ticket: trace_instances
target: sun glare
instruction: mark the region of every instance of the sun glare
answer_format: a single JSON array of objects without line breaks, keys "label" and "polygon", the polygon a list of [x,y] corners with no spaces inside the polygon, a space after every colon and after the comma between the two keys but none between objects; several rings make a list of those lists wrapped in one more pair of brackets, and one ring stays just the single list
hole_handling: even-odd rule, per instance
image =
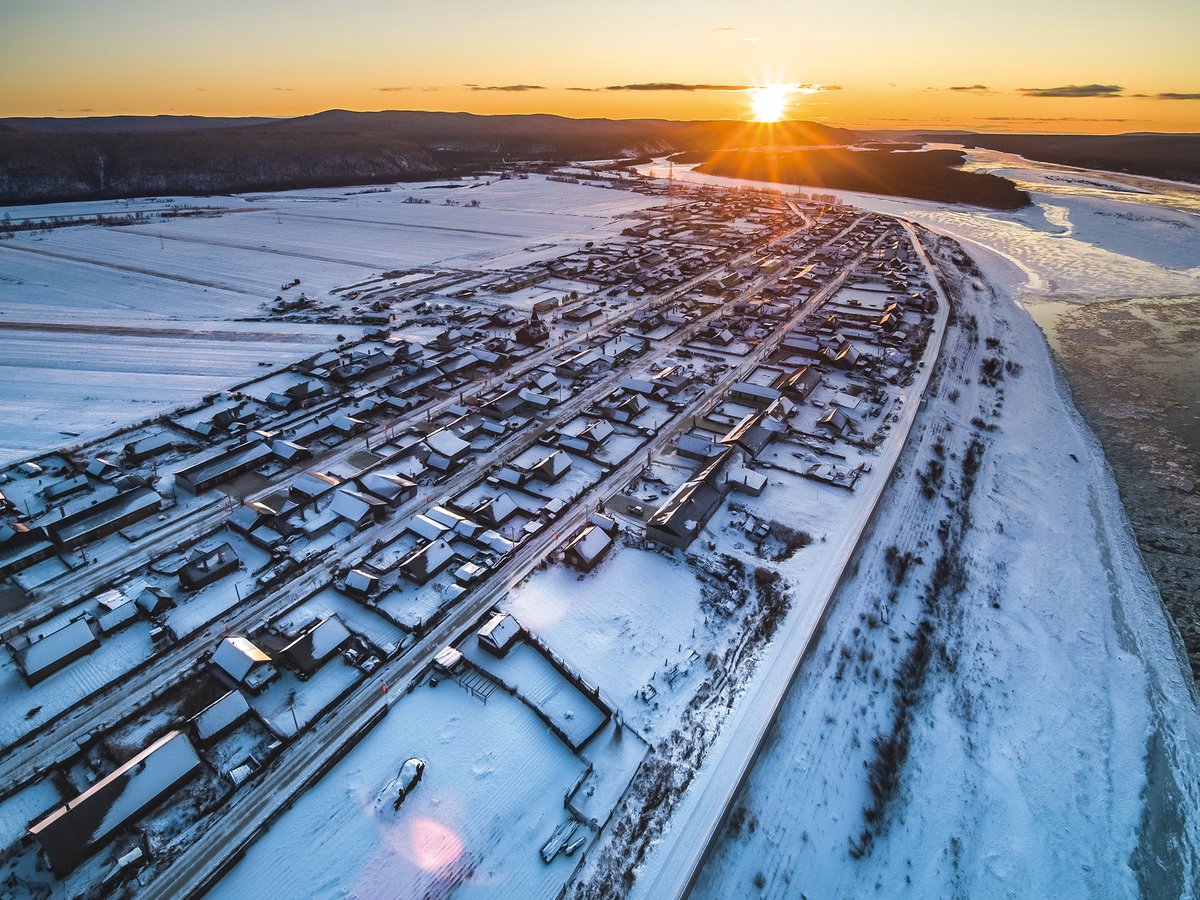
[{"label": "sun glare", "polygon": [[783,118],[788,102],[791,89],[789,85],[783,84],[768,84],[752,88],[750,92],[752,109],[755,121],[762,122],[778,122]]}]

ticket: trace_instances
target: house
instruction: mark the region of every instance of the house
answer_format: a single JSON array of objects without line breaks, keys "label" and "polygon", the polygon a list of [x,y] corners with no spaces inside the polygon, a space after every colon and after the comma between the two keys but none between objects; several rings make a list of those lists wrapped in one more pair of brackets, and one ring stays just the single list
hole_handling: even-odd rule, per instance
[{"label": "house", "polygon": [[139,608],[132,598],[127,596],[119,590],[111,589],[103,592],[95,598],[98,605],[97,614],[97,624],[102,632],[108,633],[133,620],[139,612]]},{"label": "house", "polygon": [[56,549],[52,543],[44,537],[43,529],[34,530],[24,523],[14,522],[12,523],[0,523],[0,578],[29,567],[54,554]]},{"label": "house", "polygon": [[8,642],[15,660],[27,682],[33,686],[99,646],[99,642],[87,618],[80,617],[46,634],[37,634],[31,638],[28,633],[18,635]]},{"label": "house", "polygon": [[453,464],[461,462],[468,454],[470,450],[470,444],[456,435],[447,428],[442,428],[425,437],[424,442],[431,456],[441,457]]},{"label": "house", "polygon": [[67,549],[73,549],[113,533],[125,526],[141,520],[159,511],[162,505],[162,497],[150,488],[143,485],[100,500],[92,500],[86,497],[74,504],[62,507],[55,519],[42,521],[49,536]]},{"label": "house", "polygon": [[350,595],[361,598],[366,598],[378,589],[379,580],[378,576],[362,569],[353,569],[347,574],[345,582],[345,591]]},{"label": "house", "polygon": [[123,447],[123,456],[130,462],[136,464],[171,450],[175,443],[173,438],[168,432],[161,432],[127,444]]},{"label": "house", "polygon": [[518,507],[514,500],[506,493],[501,493],[480,503],[472,512],[472,518],[493,526],[499,526],[517,511]]},{"label": "house", "polygon": [[287,440],[272,440],[269,444],[271,452],[278,460],[288,465],[306,461],[312,458],[312,453],[308,448]]},{"label": "house", "polygon": [[85,470],[87,475],[102,480],[106,480],[116,475],[120,472],[120,468],[113,462],[105,458],[97,457],[90,462]]},{"label": "house", "polygon": [[750,404],[754,406],[765,407],[777,400],[782,396],[780,391],[774,388],[747,382],[736,382],[731,386],[730,391],[731,397],[739,402]]},{"label": "house", "polygon": [[735,425],[720,439],[720,443],[729,446],[736,446],[752,458],[757,458],[766,448],[779,430],[763,410],[748,415]]},{"label": "house", "polygon": [[590,571],[611,548],[614,541],[612,535],[598,525],[589,524],[580,533],[570,540],[564,549],[564,557],[570,564],[583,571]]},{"label": "house", "polygon": [[329,508],[334,515],[360,529],[382,520],[387,513],[387,504],[382,500],[369,494],[366,494],[344,488],[337,491]]},{"label": "house", "polygon": [[627,423],[635,419],[648,410],[650,404],[642,394],[633,394],[617,405],[612,411],[612,418],[618,422]]},{"label": "house", "polygon": [[214,549],[207,551],[195,549],[189,554],[187,562],[179,572],[179,579],[182,586],[190,590],[197,590],[210,584],[237,570],[242,563],[230,543],[225,543]]},{"label": "house", "polygon": [[686,433],[677,438],[675,442],[675,449],[678,454],[685,457],[701,461],[706,461],[720,453],[723,448],[709,437],[694,433]]},{"label": "house", "polygon": [[497,656],[502,657],[519,637],[521,632],[521,627],[515,618],[510,614],[496,613],[477,632],[478,639],[480,646]]},{"label": "house", "polygon": [[447,566],[455,556],[452,546],[445,539],[439,538],[420,547],[399,563],[398,569],[402,575],[419,585],[424,585]]},{"label": "house", "polygon": [[605,440],[615,432],[615,428],[609,421],[602,419],[595,419],[579,432],[573,435],[561,434],[558,440],[560,446],[587,454],[591,454],[599,448]]},{"label": "house", "polygon": [[598,305],[592,302],[585,302],[567,311],[562,314],[562,318],[567,321],[578,322],[584,322],[592,320],[598,316],[602,315],[603,311]]},{"label": "house", "polygon": [[257,692],[267,685],[277,674],[270,657],[246,637],[235,636],[224,639],[214,652],[210,661],[235,683],[244,686],[252,692]]},{"label": "house", "polygon": [[406,530],[410,531],[428,541],[434,541],[449,529],[447,525],[441,523],[424,514],[417,514],[410,519],[406,526]]},{"label": "house", "polygon": [[841,408],[831,405],[824,412],[815,424],[819,427],[839,435],[844,434],[851,426],[850,419]]},{"label": "house", "polygon": [[192,464],[176,472],[175,484],[192,494],[197,495],[219,484],[267,463],[272,455],[271,446],[265,442],[259,441],[236,446]]},{"label": "house", "polygon": [[299,476],[290,486],[289,492],[302,504],[312,501],[337,487],[342,483],[340,479],[330,474],[314,471],[309,471]]},{"label": "house", "polygon": [[328,658],[340,650],[351,640],[351,634],[337,615],[332,615],[327,618],[310,626],[282,650],[281,655],[285,658],[306,677],[316,672]]},{"label": "house", "polygon": [[250,714],[250,708],[243,694],[235,689],[230,691],[192,717],[191,722],[197,738],[201,744],[208,744],[215,741],[228,732]]},{"label": "house", "polygon": [[736,467],[730,469],[726,476],[727,483],[731,489],[754,496],[761,495],[767,483],[767,477],[744,467]]},{"label": "house", "polygon": [[717,477],[731,450],[727,449],[705,465],[671,494],[648,521],[646,527],[646,538],[676,548],[686,548],[699,533],[723,500],[723,495]]},{"label": "house", "polygon": [[786,372],[776,380],[773,386],[785,394],[792,396],[794,400],[801,402],[805,400],[820,383],[820,376],[816,371],[807,366],[799,366],[790,372]]},{"label": "house", "polygon": [[31,826],[28,833],[40,844],[53,871],[60,877],[65,876],[123,828],[129,822],[196,774],[201,769],[201,761],[191,743],[181,731],[171,731],[73,799]]},{"label": "house", "polygon": [[157,615],[173,605],[173,599],[169,593],[162,589],[154,586],[148,586],[135,596],[134,601],[149,616]]},{"label": "house", "polygon": [[558,482],[572,466],[573,460],[569,455],[560,450],[555,450],[527,469],[530,478],[552,483]]}]

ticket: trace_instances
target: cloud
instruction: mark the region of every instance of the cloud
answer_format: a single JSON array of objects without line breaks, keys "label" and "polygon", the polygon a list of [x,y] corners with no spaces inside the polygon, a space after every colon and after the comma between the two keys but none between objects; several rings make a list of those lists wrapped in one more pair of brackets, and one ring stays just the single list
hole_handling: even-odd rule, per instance
[{"label": "cloud", "polygon": [[733,26],[719,26],[715,28],[714,27],[714,31],[725,32],[730,32],[738,30]]},{"label": "cloud", "polygon": [[1025,96],[1036,97],[1067,98],[1118,97],[1122,95],[1124,89],[1123,86],[1098,84],[1078,85],[1071,85],[1048,88],[1021,88],[1017,91]]},{"label": "cloud", "polygon": [[273,87],[272,90],[279,92],[290,92],[296,89],[292,87]]},{"label": "cloud", "polygon": [[1200,100],[1200,93],[1161,92],[1153,95],[1153,99],[1162,100]]},{"label": "cloud", "polygon": [[60,108],[56,112],[63,113],[83,113],[90,114],[95,113],[95,108],[78,108],[72,109],[64,108]]},{"label": "cloud", "polygon": [[711,91],[743,91],[749,89],[753,86],[742,85],[692,83],[652,82],[620,85],[612,85],[593,90],[616,91],[665,91],[688,92]]},{"label": "cloud", "polygon": [[961,85],[951,86],[947,89],[952,92],[991,94],[995,93],[985,85],[981,84],[974,84],[972,85]]},{"label": "cloud", "polygon": [[1026,117],[1004,116],[990,116],[981,118],[981,121],[1032,123],[1083,122],[1098,122],[1121,123],[1148,121],[1143,119],[1072,117],[1068,116],[1060,117]]},{"label": "cloud", "polygon": [[472,83],[468,83],[463,85],[473,91],[510,92],[520,92],[546,90],[546,86],[529,84],[497,85],[489,85],[485,86]]},{"label": "cloud", "polygon": [[[660,82],[650,82],[598,87],[566,87],[567,91],[584,92],[741,92],[756,90],[758,85]],[[830,91],[839,91],[843,89],[841,85],[816,83],[793,83],[784,85],[791,93],[808,94]]]}]

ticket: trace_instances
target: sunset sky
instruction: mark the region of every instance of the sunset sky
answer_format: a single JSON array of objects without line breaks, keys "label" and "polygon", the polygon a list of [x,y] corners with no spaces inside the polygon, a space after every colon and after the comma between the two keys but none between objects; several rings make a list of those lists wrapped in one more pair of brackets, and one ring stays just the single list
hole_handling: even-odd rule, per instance
[{"label": "sunset sky", "polygon": [[133,0],[16,2],[0,0],[0,116],[66,116],[123,114],[298,115],[330,108],[459,110],[482,113],[548,112],[572,116],[695,118],[748,118],[751,112],[744,86],[772,82],[795,84],[786,115],[855,127],[921,127],[1016,131],[1200,131],[1200,1],[1153,0],[1149,3],[1018,0],[985,6],[959,2],[818,2],[795,0],[737,3],[696,0],[673,7],[622,0],[586,5],[530,0],[503,3],[268,0],[190,2]]}]

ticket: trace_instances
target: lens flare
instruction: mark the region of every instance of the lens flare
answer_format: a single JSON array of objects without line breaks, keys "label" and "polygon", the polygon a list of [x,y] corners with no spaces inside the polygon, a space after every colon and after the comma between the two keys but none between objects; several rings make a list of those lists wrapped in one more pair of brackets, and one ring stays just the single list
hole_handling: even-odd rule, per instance
[{"label": "lens flare", "polygon": [[452,864],[458,860],[464,849],[462,840],[452,829],[434,820],[422,817],[415,820],[412,826],[412,849],[414,861],[424,871],[436,871]]}]

